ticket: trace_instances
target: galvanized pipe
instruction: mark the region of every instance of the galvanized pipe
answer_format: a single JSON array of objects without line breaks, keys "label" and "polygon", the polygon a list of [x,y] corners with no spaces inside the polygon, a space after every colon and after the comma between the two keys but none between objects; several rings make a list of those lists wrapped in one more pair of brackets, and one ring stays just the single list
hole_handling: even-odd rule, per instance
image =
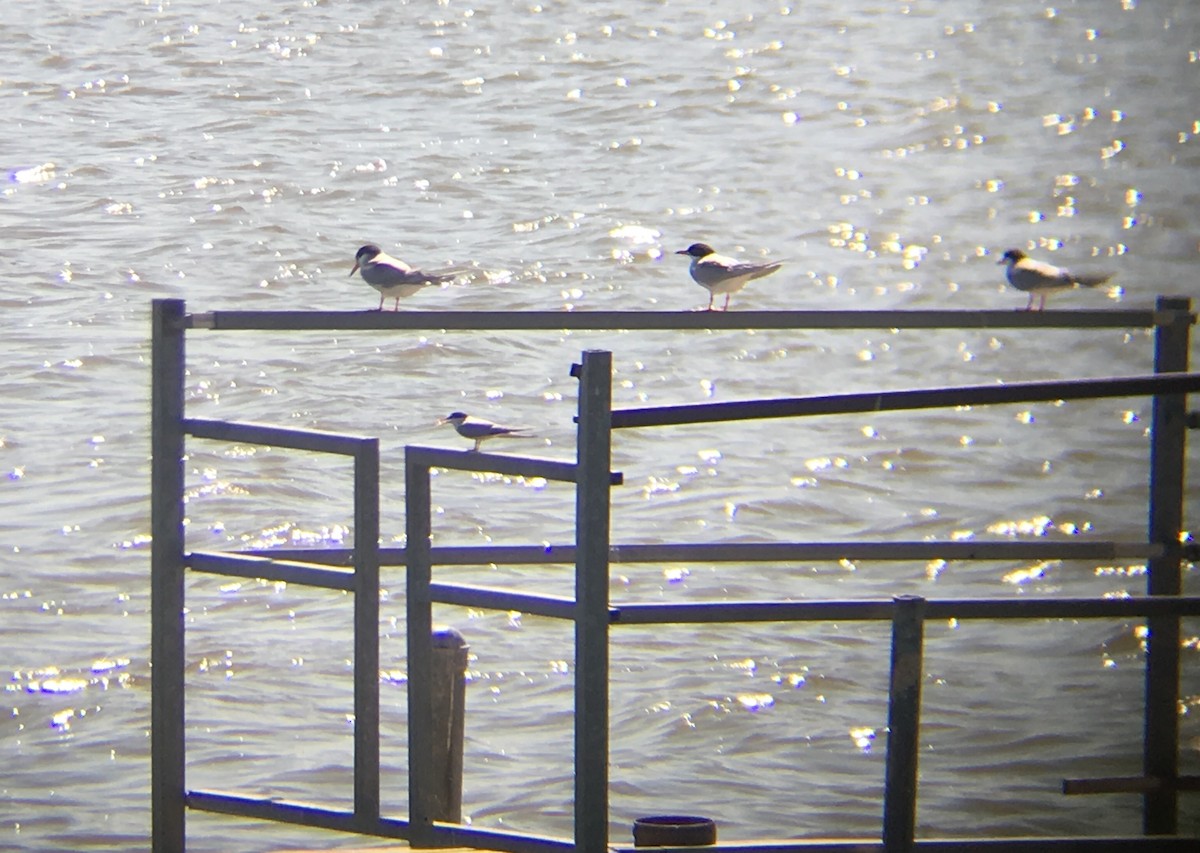
[{"label": "galvanized pipe", "polygon": [[153,301],[152,315],[151,464],[151,660],[154,674],[151,683],[151,759],[152,853],[182,853],[185,849],[185,735],[184,560],[184,441],[185,313],[183,300],[163,299]]},{"label": "galvanized pipe", "polygon": [[414,847],[436,847],[433,830],[435,806],[432,782],[434,775],[433,742],[433,715],[429,688],[432,678],[432,608],[430,590],[432,564],[430,558],[431,520],[430,467],[405,455],[405,496],[407,545],[406,590],[407,636],[408,771],[410,844]]},{"label": "galvanized pipe", "polygon": [[577,853],[608,853],[609,663],[609,562],[611,455],[611,395],[612,355],[605,351],[585,351],[580,365],[572,371],[579,380],[576,501],[575,728],[575,783],[574,840]]},{"label": "galvanized pipe", "polygon": [[354,797],[356,821],[364,827],[376,824],[380,816],[379,675],[379,546],[380,524],[379,511],[380,471],[378,438],[361,441],[354,457],[354,704]]},{"label": "galvanized pipe", "polygon": [[[1148,561],[1148,593],[1152,596],[1179,596],[1182,591],[1182,545],[1179,538],[1183,527],[1183,513],[1187,426],[1186,398],[1181,392],[1154,396],[1151,429],[1148,540],[1161,545],[1164,553]],[[1176,616],[1157,616],[1148,620],[1149,633],[1146,666],[1143,775],[1170,781],[1178,775],[1178,714],[1180,663],[1180,622]],[[1176,321],[1155,329],[1155,373],[1172,373],[1188,371],[1190,340],[1190,299],[1178,297],[1158,297],[1157,307],[1160,312],[1173,312]],[[1177,832],[1177,793],[1172,785],[1147,792],[1143,795],[1143,831],[1149,835],[1169,835]]]}]

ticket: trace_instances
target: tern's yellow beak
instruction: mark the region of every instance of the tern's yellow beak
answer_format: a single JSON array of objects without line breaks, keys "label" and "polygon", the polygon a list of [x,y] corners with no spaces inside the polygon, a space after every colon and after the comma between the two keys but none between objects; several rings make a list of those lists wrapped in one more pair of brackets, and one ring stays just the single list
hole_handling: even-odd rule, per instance
[{"label": "tern's yellow beak", "polygon": [[349,275],[352,276],[359,270],[360,266],[358,262],[356,261]]}]

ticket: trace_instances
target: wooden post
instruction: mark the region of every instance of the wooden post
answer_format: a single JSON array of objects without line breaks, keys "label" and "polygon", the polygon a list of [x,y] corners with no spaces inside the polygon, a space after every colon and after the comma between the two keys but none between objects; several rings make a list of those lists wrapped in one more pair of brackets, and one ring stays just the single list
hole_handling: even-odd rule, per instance
[{"label": "wooden post", "polygon": [[453,823],[462,823],[462,783],[465,716],[465,677],[469,648],[460,632],[452,628],[439,628],[434,631],[432,638],[432,681],[430,687],[433,723],[433,776],[432,815],[434,820]]},{"label": "wooden post", "polygon": [[[1174,834],[1177,830],[1177,793],[1174,783],[1178,773],[1178,716],[1180,659],[1180,625],[1178,616],[1155,616],[1147,619],[1148,633],[1146,667],[1143,775],[1160,779],[1164,785],[1143,795],[1143,832],[1148,835]],[[1162,546],[1162,555],[1148,560],[1148,593],[1152,595],[1179,596],[1182,591],[1182,544],[1178,538],[1183,527],[1183,511],[1187,418],[1185,394],[1154,395],[1151,429],[1148,541]],[[1178,372],[1188,370],[1190,338],[1190,299],[1178,297],[1158,297],[1157,312],[1174,312],[1170,323],[1155,328],[1155,373]]]},{"label": "wooden post", "polygon": [[185,821],[184,584],[184,442],[185,310],[183,300],[163,299],[153,301],[152,316],[151,485],[151,743],[152,853],[184,853],[186,841]]}]

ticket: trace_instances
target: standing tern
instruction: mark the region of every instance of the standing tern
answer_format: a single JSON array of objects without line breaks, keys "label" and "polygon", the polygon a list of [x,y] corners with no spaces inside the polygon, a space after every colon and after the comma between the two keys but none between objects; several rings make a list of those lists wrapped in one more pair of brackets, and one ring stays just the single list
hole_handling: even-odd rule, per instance
[{"label": "standing tern", "polygon": [[381,297],[378,310],[382,311],[385,297],[395,297],[394,310],[398,310],[399,298],[411,296],[426,287],[453,280],[454,275],[425,272],[414,268],[404,262],[385,253],[376,245],[366,244],[357,251],[350,277],[357,271],[365,281],[380,293]]},{"label": "standing tern", "polygon": [[473,451],[479,451],[481,442],[487,439],[502,436],[529,438],[533,436],[527,434],[530,428],[521,426],[505,426],[484,419],[471,416],[463,412],[455,412],[437,421],[441,424],[452,424],[460,436],[474,440]]},{"label": "standing tern", "polygon": [[695,243],[684,250],[679,250],[675,254],[691,256],[690,271],[691,277],[710,292],[710,302],[705,310],[714,311],[713,300],[717,294],[725,294],[723,310],[727,310],[731,295],[742,290],[749,281],[772,274],[782,266],[780,262],[765,263],[743,262],[730,257],[719,255],[705,243]]},{"label": "standing tern", "polygon": [[1075,274],[1066,269],[1031,259],[1021,249],[1008,249],[997,264],[1007,264],[1006,277],[1010,284],[1017,289],[1030,295],[1024,311],[1033,310],[1034,295],[1039,297],[1037,311],[1043,310],[1047,294],[1053,291],[1069,289],[1079,286],[1094,287],[1108,281],[1112,274]]}]

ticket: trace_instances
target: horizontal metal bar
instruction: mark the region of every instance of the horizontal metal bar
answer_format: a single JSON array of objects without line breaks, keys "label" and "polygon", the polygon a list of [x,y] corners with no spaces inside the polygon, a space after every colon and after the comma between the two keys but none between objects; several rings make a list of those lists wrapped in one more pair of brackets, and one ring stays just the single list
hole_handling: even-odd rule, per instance
[{"label": "horizontal metal bar", "polygon": [[876,600],[848,600],[847,601],[819,600],[796,602],[765,601],[721,602],[697,602],[681,604],[643,603],[617,603],[615,625],[646,624],[725,623],[825,621],[849,621],[890,620],[895,612],[892,599]]},{"label": "horizontal metal bar", "polygon": [[[690,562],[778,562],[855,560],[912,561],[936,559],[956,560],[1103,559],[1144,558],[1161,552],[1161,545],[1137,542],[1090,541],[1049,541],[866,542],[788,543],[719,543],[709,544],[669,543],[657,545],[617,545],[610,550],[610,561],[621,563]],[[555,555],[562,549],[554,548]]]},{"label": "horizontal metal bar", "polygon": [[503,331],[554,330],[820,329],[873,329],[1144,328],[1171,323],[1174,313],[1118,309],[1114,310],[981,311],[971,310],[813,310],[709,312],[681,311],[423,311],[383,312],[375,310],[353,311],[219,311],[189,314],[186,321],[191,329],[307,331],[340,330],[484,330]]},{"label": "horizontal metal bar", "polygon": [[997,619],[1140,618],[1150,616],[1200,616],[1200,597],[1172,596],[1123,598],[1050,598],[952,599],[928,599],[925,613],[926,619]]},{"label": "horizontal metal bar", "polygon": [[[812,562],[848,560],[868,561],[979,560],[1034,560],[1038,559],[1111,560],[1147,559],[1162,554],[1163,548],[1159,543],[1106,541],[1047,541],[873,542],[773,543],[723,543],[703,544],[681,543],[613,545],[609,552],[609,562],[628,564],[645,563]],[[532,546],[434,546],[431,551],[433,565],[574,565],[575,551],[573,544]],[[350,565],[353,552],[347,549],[262,549],[237,553],[334,565]],[[379,552],[382,566],[402,566],[406,562],[403,548],[384,548]]]},{"label": "horizontal metal bar", "polygon": [[720,843],[711,845],[680,847],[636,847],[624,845],[610,845],[608,853],[646,853],[651,850],[655,853],[719,853],[804,853],[886,853],[882,841],[863,838],[812,838],[789,840],[766,840]]},{"label": "horizontal metal bar", "polygon": [[458,584],[431,583],[430,594],[434,602],[486,609],[518,611],[523,613],[561,619],[573,619],[575,614],[575,600],[565,597],[516,593],[497,588]]},{"label": "horizontal metal bar", "polygon": [[613,410],[611,420],[613,429],[757,419],[939,408],[959,406],[1190,393],[1200,391],[1200,373],[1164,373],[1125,377],[1027,382],[770,399]]},{"label": "horizontal metal bar", "polygon": [[[920,853],[970,853],[980,849],[992,853],[1068,853],[1192,853],[1200,842],[1197,836],[1140,836],[1106,837],[1084,837],[1024,838],[918,839],[913,848]],[[364,833],[380,837],[408,839],[408,822],[400,819],[384,818],[366,825],[357,821],[352,812],[323,808],[295,802],[204,791],[190,791],[185,794],[186,805],[192,809],[240,817],[249,817],[331,830]],[[574,846],[570,841],[540,836],[435,823],[433,837],[447,846],[467,846],[510,853],[563,853]],[[848,838],[768,841],[710,845],[704,849],[713,853],[872,853],[883,853],[882,843],[876,840]],[[694,853],[695,847],[656,848],[656,853]],[[644,848],[614,845],[609,848],[614,853],[642,853]]]},{"label": "horizontal metal bar", "polygon": [[184,565],[195,571],[237,577],[259,579],[345,591],[354,591],[354,570],[335,568],[324,568],[310,564],[235,553],[218,553],[201,551],[184,554]]},{"label": "horizontal metal bar", "polygon": [[[1083,836],[1079,837],[1038,837],[959,839],[916,839],[910,849],[916,853],[1059,853],[1195,853],[1200,836],[1125,836],[1115,837]],[[868,839],[822,839],[814,839],[721,843],[700,848],[706,853],[886,853],[882,842]],[[655,847],[653,853],[697,853],[698,847]],[[648,849],[624,845],[609,846],[609,853],[644,853]]]},{"label": "horizontal metal bar", "polygon": [[[620,625],[737,622],[846,621],[890,620],[895,612],[892,599],[856,600],[761,601],[671,603],[617,603],[615,623]],[[970,599],[930,599],[926,601],[925,619],[997,619],[1122,618],[1162,615],[1200,616],[1200,597],[1155,596],[1123,599],[1086,598],[1032,599],[1024,598]]]},{"label": "horizontal metal bar", "polygon": [[506,851],[506,853],[567,853],[576,849],[572,840],[491,829],[483,829],[454,824],[433,822],[432,839],[443,847],[468,847],[486,850]]},{"label": "horizontal metal bar", "polygon": [[1142,793],[1165,790],[1186,791],[1200,791],[1200,776],[1180,776],[1173,781],[1155,776],[1131,776],[1127,777],[1106,777],[1063,780],[1062,793],[1069,795],[1107,793]]},{"label": "horizontal metal bar", "polygon": [[[540,477],[553,481],[574,483],[576,479],[576,463],[533,457],[496,454],[470,450],[455,450],[421,446],[409,445],[405,447],[406,459],[417,464],[448,469],[523,477]],[[611,484],[615,486],[623,484],[623,474],[611,471]]]},{"label": "horizontal metal bar", "polygon": [[375,440],[370,437],[341,434],[316,430],[289,428],[245,422],[189,418],[182,421],[185,432],[197,438],[229,441],[343,455],[354,455],[364,443]]},{"label": "horizontal metal bar", "polygon": [[247,817],[339,831],[360,833],[389,838],[408,839],[408,822],[400,819],[380,818],[376,821],[364,821],[357,818],[352,811],[330,809],[297,802],[237,795],[233,794],[194,790],[186,792],[185,801],[188,807],[203,811],[241,817]]}]

